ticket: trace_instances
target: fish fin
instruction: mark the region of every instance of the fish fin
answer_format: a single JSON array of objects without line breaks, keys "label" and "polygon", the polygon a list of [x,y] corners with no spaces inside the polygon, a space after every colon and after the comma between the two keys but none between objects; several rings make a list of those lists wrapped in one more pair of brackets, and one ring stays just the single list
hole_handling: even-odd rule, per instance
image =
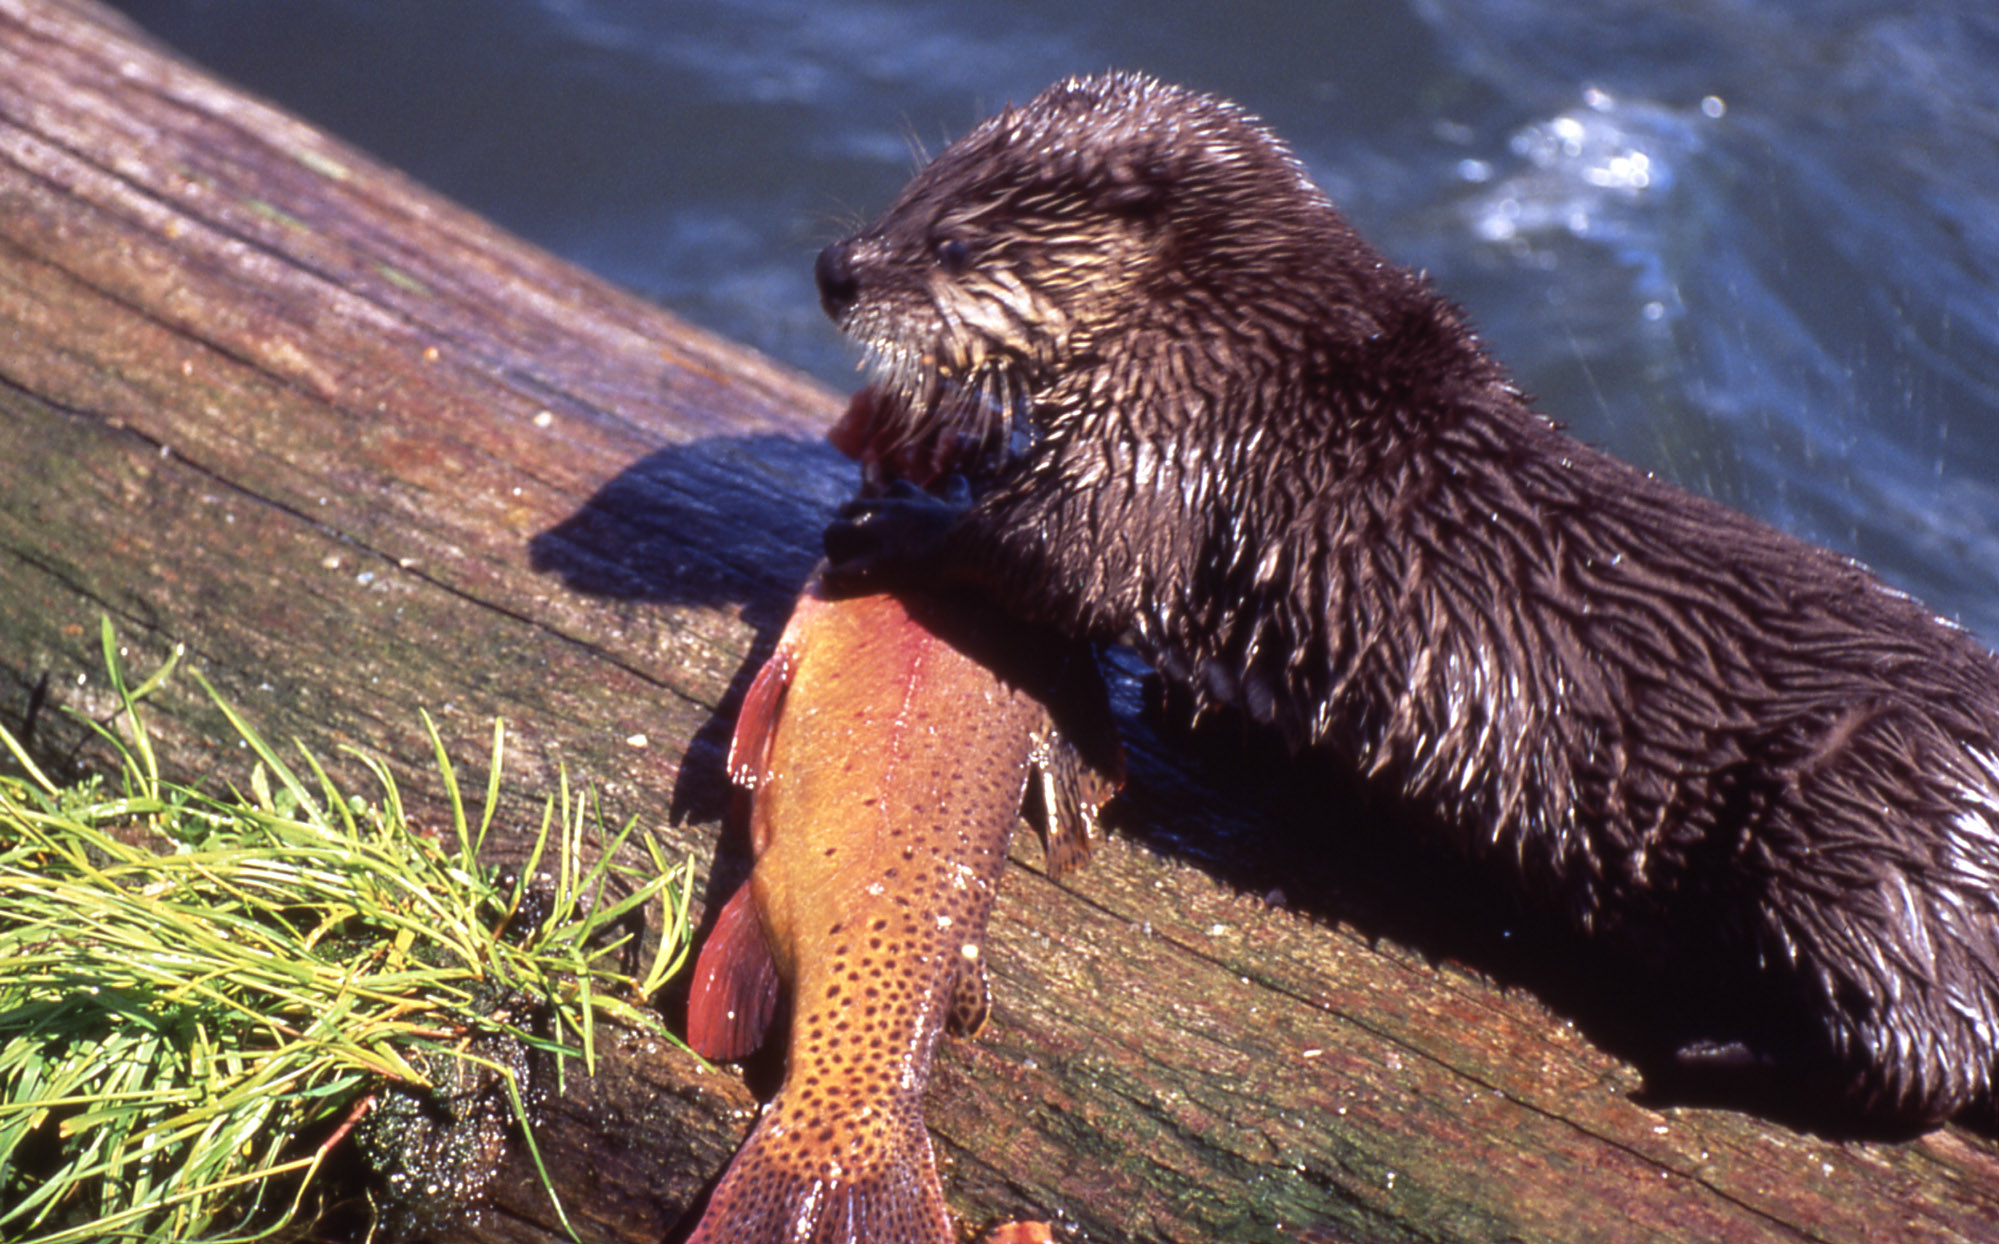
[{"label": "fish fin", "polygon": [[1036,749],[1035,764],[1039,786],[1041,825],[1047,870],[1050,876],[1060,878],[1086,865],[1091,855],[1101,809],[1116,792],[1123,779],[1121,750],[1116,771],[1105,771],[1058,730],[1051,730]]},{"label": "fish fin", "polygon": [[837,1178],[824,1175],[825,1163],[809,1147],[809,1133],[783,1106],[781,1101],[766,1111],[720,1181],[686,1244],[790,1244],[807,1239],[815,1244],[954,1244],[956,1237],[943,1197],[931,1143],[919,1112],[911,1108],[891,1125],[895,1133],[886,1153],[856,1169],[850,1164]]},{"label": "fish fin", "polygon": [[746,881],[722,908],[698,958],[688,1001],[688,1044],[697,1054],[712,1060],[723,1061],[744,1058],[762,1043],[773,1018],[780,991],[780,977],[759,918],[750,884]]},{"label": "fish fin", "polygon": [[1060,878],[1088,863],[1102,807],[1119,791],[1126,778],[1125,756],[1093,647],[1076,643],[1068,653],[1049,702],[1055,724],[1037,739],[1033,756],[1040,799],[1040,824],[1049,876]]},{"label": "fish fin", "polygon": [[801,645],[799,637],[831,604],[822,596],[816,579],[800,596],[773,653],[761,667],[747,690],[731,740],[727,768],[730,778],[739,787],[754,791],[766,774],[769,752],[788,689],[796,672]]},{"label": "fish fin", "polygon": [[955,1036],[966,1039],[975,1038],[989,1020],[991,1007],[989,978],[983,958],[969,955],[960,959],[953,983],[950,1009],[946,1021],[948,1030]]},{"label": "fish fin", "polygon": [[779,646],[759,670],[746,693],[731,739],[727,767],[731,781],[740,788],[754,791],[767,772],[767,763],[777,721],[796,666],[795,651],[782,640]]}]

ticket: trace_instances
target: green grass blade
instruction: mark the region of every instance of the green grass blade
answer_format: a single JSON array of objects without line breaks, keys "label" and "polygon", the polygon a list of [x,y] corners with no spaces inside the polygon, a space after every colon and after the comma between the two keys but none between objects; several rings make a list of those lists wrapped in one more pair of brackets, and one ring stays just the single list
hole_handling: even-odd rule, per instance
[{"label": "green grass blade", "polygon": [[[35,766],[21,743],[0,730],[0,738],[27,778],[0,778],[0,1238],[13,1243],[264,1239],[310,1211],[325,1149],[306,1151],[292,1139],[307,1127],[338,1120],[383,1080],[421,1087],[455,1056],[496,1069],[537,1171],[548,1181],[513,1072],[475,1052],[489,1039],[553,1055],[558,1077],[571,1057],[593,1066],[597,1019],[664,1031],[640,1003],[686,955],[691,866],[673,865],[635,821],[607,834],[592,791],[572,789],[567,772],[546,804],[525,871],[509,885],[477,859],[500,803],[505,725],[497,723],[478,831],[470,831],[455,775],[434,722],[423,716],[454,818],[455,844],[434,843],[407,820],[393,772],[381,760],[350,751],[379,787],[372,803],[348,796],[308,749],[298,747],[303,783],[234,709],[195,675],[254,757],[246,795],[212,796],[166,779],[139,705],[161,687],[180,654],[136,687],[127,684],[108,625],[103,647],[124,733],[90,722],[117,752],[124,795],[107,797],[92,782],[65,789]],[[658,911],[662,934],[643,976],[621,969],[638,910]],[[532,929],[513,926],[546,872],[547,914]],[[635,832],[645,845],[649,869],[620,862]],[[587,862],[582,851],[593,834],[605,848]],[[553,1187],[547,1189],[565,1229],[575,1235]],[[20,1159],[39,1152],[32,1178]]]}]

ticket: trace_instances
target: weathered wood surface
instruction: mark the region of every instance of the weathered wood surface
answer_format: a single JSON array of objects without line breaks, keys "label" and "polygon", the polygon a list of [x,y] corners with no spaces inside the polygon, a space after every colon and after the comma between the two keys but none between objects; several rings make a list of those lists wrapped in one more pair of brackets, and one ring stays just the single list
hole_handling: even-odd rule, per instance
[{"label": "weathered wood surface", "polygon": [[[305,126],[201,76],[83,3],[0,1],[0,717],[54,761],[91,762],[83,735],[56,707],[108,712],[94,636],[109,613],[142,669],[176,645],[274,737],[375,750],[421,785],[420,705],[437,716],[460,757],[477,757],[493,715],[512,725],[511,813],[524,824],[561,763],[705,865],[715,856],[722,796],[720,750],[740,687],[811,563],[818,528],[852,475],[816,438],[838,404],[828,393],[537,252]],[[1079,877],[1052,884],[1023,843],[993,919],[994,1023],[985,1039],[943,1053],[929,1109],[953,1203],[972,1227],[1006,1216],[1048,1217],[1075,1240],[1958,1240],[1999,1238],[1999,1146],[1955,1129],[1900,1143],[1826,1140],[1731,1111],[1640,1105],[1637,1073],[1524,992],[1500,989],[1447,955],[1483,943],[1432,929],[1366,872],[1345,878],[1313,848],[1245,847],[1337,813],[1266,792],[1257,764],[1142,747],[1124,830]],[[611,1040],[601,1076],[549,1105],[541,1134],[573,1218],[588,1240],[658,1240],[670,1234],[745,1132],[755,1098],[739,1078],[639,1042]],[[221,725],[182,679],[153,718],[175,770],[241,780],[244,757],[215,749]],[[495,1183],[494,1205],[453,1239],[549,1241],[554,1218],[516,1157]],[[1579,1017],[1615,1047],[1616,1017],[1591,1012],[1584,986]]]}]

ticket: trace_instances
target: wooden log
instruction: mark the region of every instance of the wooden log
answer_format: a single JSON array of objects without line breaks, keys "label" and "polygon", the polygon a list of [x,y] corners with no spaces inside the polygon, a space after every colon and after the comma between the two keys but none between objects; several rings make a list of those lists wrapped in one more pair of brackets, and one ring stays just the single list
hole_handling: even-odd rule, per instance
[{"label": "wooden log", "polygon": [[[837,398],[519,242],[312,129],[207,78],[81,0],[0,0],[0,716],[45,756],[77,767],[102,762],[61,706],[103,719],[111,710],[94,643],[99,615],[110,614],[141,670],[176,645],[273,738],[377,752],[419,787],[428,761],[416,709],[435,714],[459,757],[478,757],[494,715],[510,722],[510,823],[530,825],[560,766],[597,786],[612,819],[636,815],[674,850],[715,862],[724,792],[719,757],[739,691],[813,560],[818,529],[853,475],[819,440]],[[1454,933],[1445,882],[1329,846],[1336,808],[1229,740],[1159,740],[1131,720],[1137,760],[1122,831],[1078,877],[1051,883],[1032,844],[1019,845],[993,921],[994,1021],[986,1038],[944,1051],[928,1106],[954,1207],[973,1228],[1010,1215],[1051,1219],[1068,1239],[1978,1240],[1999,1233],[1999,1145],[1955,1128],[1900,1142],[1826,1139],[1733,1111],[1644,1105],[1635,1071],[1572,1024],[1622,1048],[1589,976],[1562,998],[1563,1015],[1463,964],[1508,968],[1499,924]],[[602,1070],[547,1102],[538,1134],[571,1217],[586,1240],[657,1240],[676,1229],[747,1129],[755,1098],[742,1079],[633,1037],[606,1037]],[[248,764],[186,679],[154,711],[163,754],[177,773],[241,781]],[[556,1240],[555,1217],[519,1153],[491,1181],[485,1211],[440,1234],[463,1240]],[[718,876],[741,867],[742,844],[724,844]]]}]

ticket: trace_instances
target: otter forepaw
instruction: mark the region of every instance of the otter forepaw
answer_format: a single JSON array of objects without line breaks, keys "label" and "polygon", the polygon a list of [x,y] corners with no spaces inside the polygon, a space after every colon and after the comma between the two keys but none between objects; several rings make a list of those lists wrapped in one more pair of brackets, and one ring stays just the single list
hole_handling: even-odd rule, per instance
[{"label": "otter forepaw", "polygon": [[947,534],[972,501],[970,486],[963,476],[953,475],[940,481],[934,494],[899,480],[880,496],[859,498],[846,504],[824,532],[824,546],[829,562],[821,577],[831,587],[850,590],[934,579],[941,571]]}]

